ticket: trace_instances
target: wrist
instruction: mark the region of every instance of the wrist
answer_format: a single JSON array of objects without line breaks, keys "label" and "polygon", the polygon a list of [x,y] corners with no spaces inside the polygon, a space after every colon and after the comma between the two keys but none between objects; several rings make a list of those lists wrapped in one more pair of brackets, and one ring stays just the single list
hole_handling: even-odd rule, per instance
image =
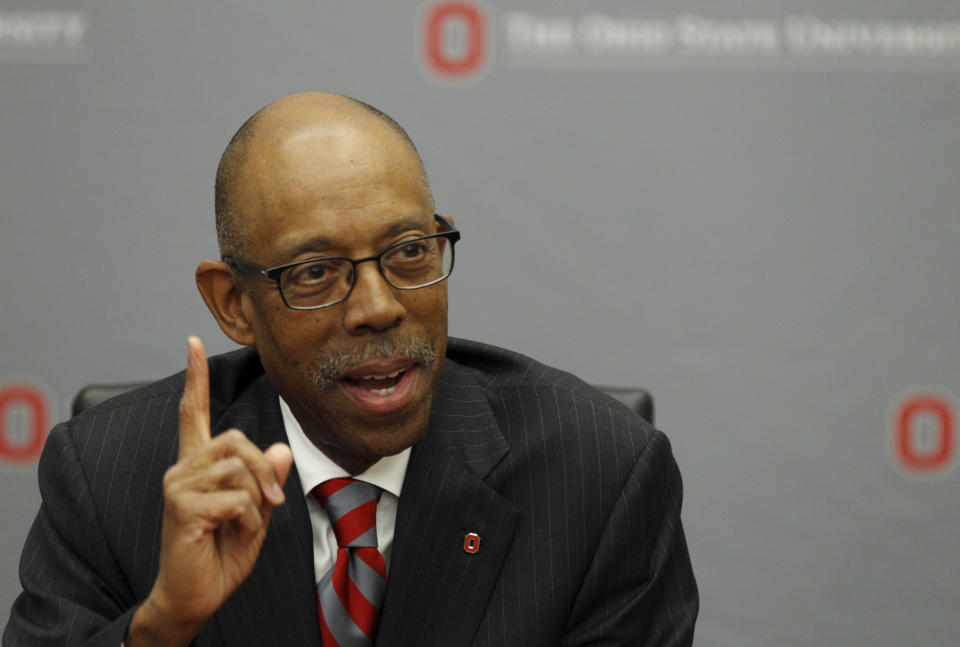
[{"label": "wrist", "polygon": [[185,621],[178,618],[158,599],[154,590],[132,616],[124,642],[124,647],[186,647],[196,635],[203,624]]}]

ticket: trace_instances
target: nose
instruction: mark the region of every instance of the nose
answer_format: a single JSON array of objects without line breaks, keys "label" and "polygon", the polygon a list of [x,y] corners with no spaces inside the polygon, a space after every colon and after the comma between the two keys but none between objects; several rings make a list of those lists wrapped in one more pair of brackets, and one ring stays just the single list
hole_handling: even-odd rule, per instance
[{"label": "nose", "polygon": [[350,333],[359,334],[368,331],[382,331],[397,325],[406,317],[406,309],[397,298],[397,293],[385,280],[375,263],[363,263],[356,266],[355,284],[345,303],[344,325]]}]

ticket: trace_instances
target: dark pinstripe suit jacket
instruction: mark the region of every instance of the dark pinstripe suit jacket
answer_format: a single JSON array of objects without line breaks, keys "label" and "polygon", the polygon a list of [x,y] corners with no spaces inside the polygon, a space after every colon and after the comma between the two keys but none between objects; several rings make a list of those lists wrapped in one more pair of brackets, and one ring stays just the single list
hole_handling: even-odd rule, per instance
[{"label": "dark pinstripe suit jacket", "polygon": [[[681,481],[666,438],[624,407],[572,376],[513,353],[480,344],[451,339],[444,376],[426,435],[414,448],[400,500],[392,560],[376,645],[688,645],[691,641],[699,600],[680,521]],[[137,602],[146,598],[157,572],[162,511],[162,474],[175,461],[182,373],[99,406],[52,430],[38,469],[43,505],[27,539],[20,566],[24,591],[14,604],[2,646],[119,645]],[[233,646],[319,645],[309,517],[295,471],[286,484],[287,503],[274,511],[262,553],[250,577],[205,626],[195,644]],[[246,349],[211,358],[211,415],[215,432],[237,426],[262,448],[285,439],[277,398],[254,352]],[[468,531],[481,536],[480,552],[469,554],[462,547]]]}]

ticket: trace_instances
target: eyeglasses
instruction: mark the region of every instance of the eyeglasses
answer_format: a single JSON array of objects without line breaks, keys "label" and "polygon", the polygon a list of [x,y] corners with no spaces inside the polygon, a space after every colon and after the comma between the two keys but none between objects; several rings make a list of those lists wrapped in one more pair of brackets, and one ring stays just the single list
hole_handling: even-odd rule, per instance
[{"label": "eyeglasses", "polygon": [[433,285],[448,278],[454,266],[454,244],[460,239],[461,233],[454,228],[451,221],[437,213],[433,216],[444,232],[401,241],[386,248],[376,255],[354,260],[346,257],[324,257],[305,260],[269,268],[228,256],[221,258],[242,274],[258,274],[276,282],[285,305],[294,310],[312,310],[336,305],[349,297],[355,283],[357,264],[375,261],[381,274],[388,284],[397,290],[413,290]]}]

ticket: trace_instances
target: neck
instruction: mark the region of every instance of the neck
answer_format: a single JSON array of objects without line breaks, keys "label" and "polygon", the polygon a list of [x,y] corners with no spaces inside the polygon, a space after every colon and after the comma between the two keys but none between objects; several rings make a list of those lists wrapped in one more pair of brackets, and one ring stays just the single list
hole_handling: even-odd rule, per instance
[{"label": "neck", "polygon": [[378,458],[369,459],[346,455],[331,448],[318,446],[323,453],[335,463],[346,471],[351,476],[355,476],[367,470],[379,460]]}]

